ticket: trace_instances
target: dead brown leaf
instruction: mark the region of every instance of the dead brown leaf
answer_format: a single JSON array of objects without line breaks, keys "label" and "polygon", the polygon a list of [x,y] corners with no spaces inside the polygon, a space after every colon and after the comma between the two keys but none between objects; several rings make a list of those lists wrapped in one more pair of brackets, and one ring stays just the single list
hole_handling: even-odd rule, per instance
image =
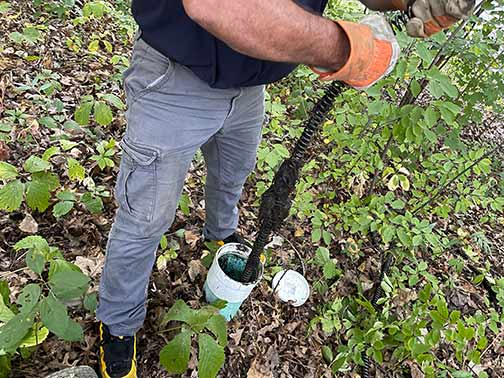
[{"label": "dead brown leaf", "polygon": [[82,270],[82,272],[93,278],[100,272],[104,262],[104,259],[95,257],[93,259],[80,256],[77,256],[74,263],[77,266]]},{"label": "dead brown leaf", "polygon": [[200,238],[196,233],[190,230],[186,230],[184,234],[185,240],[188,243],[191,248],[195,248]]},{"label": "dead brown leaf", "polygon": [[255,359],[247,374],[247,378],[274,378],[273,373],[269,371],[267,367],[263,366],[260,365]]},{"label": "dead brown leaf", "polygon": [[414,378],[425,378],[425,375],[420,369],[416,363],[413,363],[409,366],[411,366],[411,377]]},{"label": "dead brown leaf", "polygon": [[30,214],[27,214],[21,223],[20,222],[19,229],[22,231],[27,233],[34,234],[38,232],[38,224]]},{"label": "dead brown leaf", "polygon": [[294,234],[295,237],[300,237],[304,236],[304,231],[301,227],[297,227]]},{"label": "dead brown leaf", "polygon": [[4,161],[9,159],[10,157],[10,150],[8,146],[2,141],[0,141],[0,161]]},{"label": "dead brown leaf", "polygon": [[188,265],[189,265],[189,270],[188,272],[191,282],[194,282],[196,278],[200,275],[204,276],[205,272],[206,272],[206,268],[202,265],[200,260],[191,260]]},{"label": "dead brown leaf", "polygon": [[236,346],[239,345],[244,331],[244,329],[240,329],[235,332],[231,334],[230,333],[230,338],[234,341],[234,345]]}]

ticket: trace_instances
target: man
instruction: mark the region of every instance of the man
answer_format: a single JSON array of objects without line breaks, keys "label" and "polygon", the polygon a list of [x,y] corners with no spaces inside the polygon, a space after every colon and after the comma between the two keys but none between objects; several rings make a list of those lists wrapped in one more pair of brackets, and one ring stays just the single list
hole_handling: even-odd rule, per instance
[{"label": "man", "polygon": [[[131,64],[123,76],[128,106],[127,117],[128,125],[122,144],[123,154],[116,187],[116,197],[119,207],[109,238],[100,288],[100,301],[97,316],[100,321],[100,345],[101,373],[104,378],[136,378],[136,353],[135,334],[144,321],[147,286],[159,240],[172,223],[186,174],[195,152],[201,148],[208,168],[205,191],[206,220],[203,232],[205,238],[227,242],[243,240],[235,233],[238,221],[237,205],[245,180],[254,167],[264,113],[264,85],[285,77],[300,63],[316,67],[323,80],[339,80],[357,88],[368,87],[392,70],[398,57],[399,49],[392,32],[382,18],[372,17],[360,24],[342,21],[334,22],[320,16],[328,0],[133,0],[133,14],[141,30],[134,46]],[[413,17],[406,26],[410,35],[424,37],[439,31],[470,14],[472,7],[471,0],[417,0],[412,7]],[[374,10],[407,10],[407,0],[361,0]]]}]

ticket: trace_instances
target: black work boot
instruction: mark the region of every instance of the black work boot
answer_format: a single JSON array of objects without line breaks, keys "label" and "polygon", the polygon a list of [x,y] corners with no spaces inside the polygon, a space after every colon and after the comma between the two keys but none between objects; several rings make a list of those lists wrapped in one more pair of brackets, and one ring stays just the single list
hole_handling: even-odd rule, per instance
[{"label": "black work boot", "polygon": [[252,247],[251,243],[246,240],[236,232],[222,240],[214,240],[206,239],[205,237],[205,242],[215,241],[218,245],[222,246],[229,243],[237,243],[245,245],[251,248]]},{"label": "black work boot", "polygon": [[100,372],[102,378],[137,378],[136,359],[136,336],[124,336],[120,337],[112,335],[106,325],[100,322]]}]

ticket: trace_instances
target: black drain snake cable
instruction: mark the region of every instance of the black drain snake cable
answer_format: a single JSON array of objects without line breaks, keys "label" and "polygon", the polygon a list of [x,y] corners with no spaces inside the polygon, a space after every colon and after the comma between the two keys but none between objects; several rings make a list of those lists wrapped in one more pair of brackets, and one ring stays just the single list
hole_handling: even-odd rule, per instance
[{"label": "black drain snake cable", "polygon": [[[382,283],[386,274],[389,272],[393,262],[393,255],[389,252],[382,263],[380,273],[378,278],[375,282],[373,295],[371,299],[371,304],[376,310],[378,307],[378,301],[383,295]],[[364,350],[361,354],[362,360],[364,365],[362,369],[362,373],[361,378],[371,378],[370,369],[371,371],[372,362]],[[374,247],[379,250],[382,258],[384,257],[384,253],[379,247],[376,241],[376,236],[372,232],[371,237]]]},{"label": "black drain snake cable", "polygon": [[315,133],[322,125],[326,119],[336,99],[346,86],[339,82],[333,82],[327,87],[323,96],[315,105],[309,118],[305,123],[302,134],[295,146],[290,158],[284,160],[274,177],[272,184],[262,195],[258,218],[259,230],[241,278],[242,283],[256,282],[258,276],[261,254],[269,239],[271,233],[280,229],[285,219],[289,214],[292,203],[292,199],[301,168],[306,164],[305,155]]}]

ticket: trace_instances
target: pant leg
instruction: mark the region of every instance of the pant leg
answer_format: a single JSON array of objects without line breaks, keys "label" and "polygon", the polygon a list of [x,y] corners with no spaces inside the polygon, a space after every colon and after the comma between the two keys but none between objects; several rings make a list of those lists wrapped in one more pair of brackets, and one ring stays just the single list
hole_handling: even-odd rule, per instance
[{"label": "pant leg", "polygon": [[202,148],[208,171],[206,182],[205,194],[206,222],[204,230],[205,237],[214,240],[221,240],[232,234],[236,229],[238,222],[238,213],[237,204],[240,198],[245,180],[255,167],[257,150],[261,139],[262,126],[264,119],[264,86],[242,88],[239,95],[233,101],[232,108],[222,127]]},{"label": "pant leg", "polygon": [[168,229],[173,221],[186,174],[196,150],[221,128],[229,112],[232,100],[239,90],[220,90],[212,89],[184,67],[172,62],[139,39],[135,46],[131,65],[125,75],[125,87],[127,95],[128,109],[126,116],[128,124],[122,143],[123,154],[116,187],[116,196],[119,206],[107,245],[106,259],[100,284],[100,300],[96,318],[109,326],[112,334],[125,336],[132,335],[142,326],[146,313],[146,299],[149,280],[160,238]]}]

